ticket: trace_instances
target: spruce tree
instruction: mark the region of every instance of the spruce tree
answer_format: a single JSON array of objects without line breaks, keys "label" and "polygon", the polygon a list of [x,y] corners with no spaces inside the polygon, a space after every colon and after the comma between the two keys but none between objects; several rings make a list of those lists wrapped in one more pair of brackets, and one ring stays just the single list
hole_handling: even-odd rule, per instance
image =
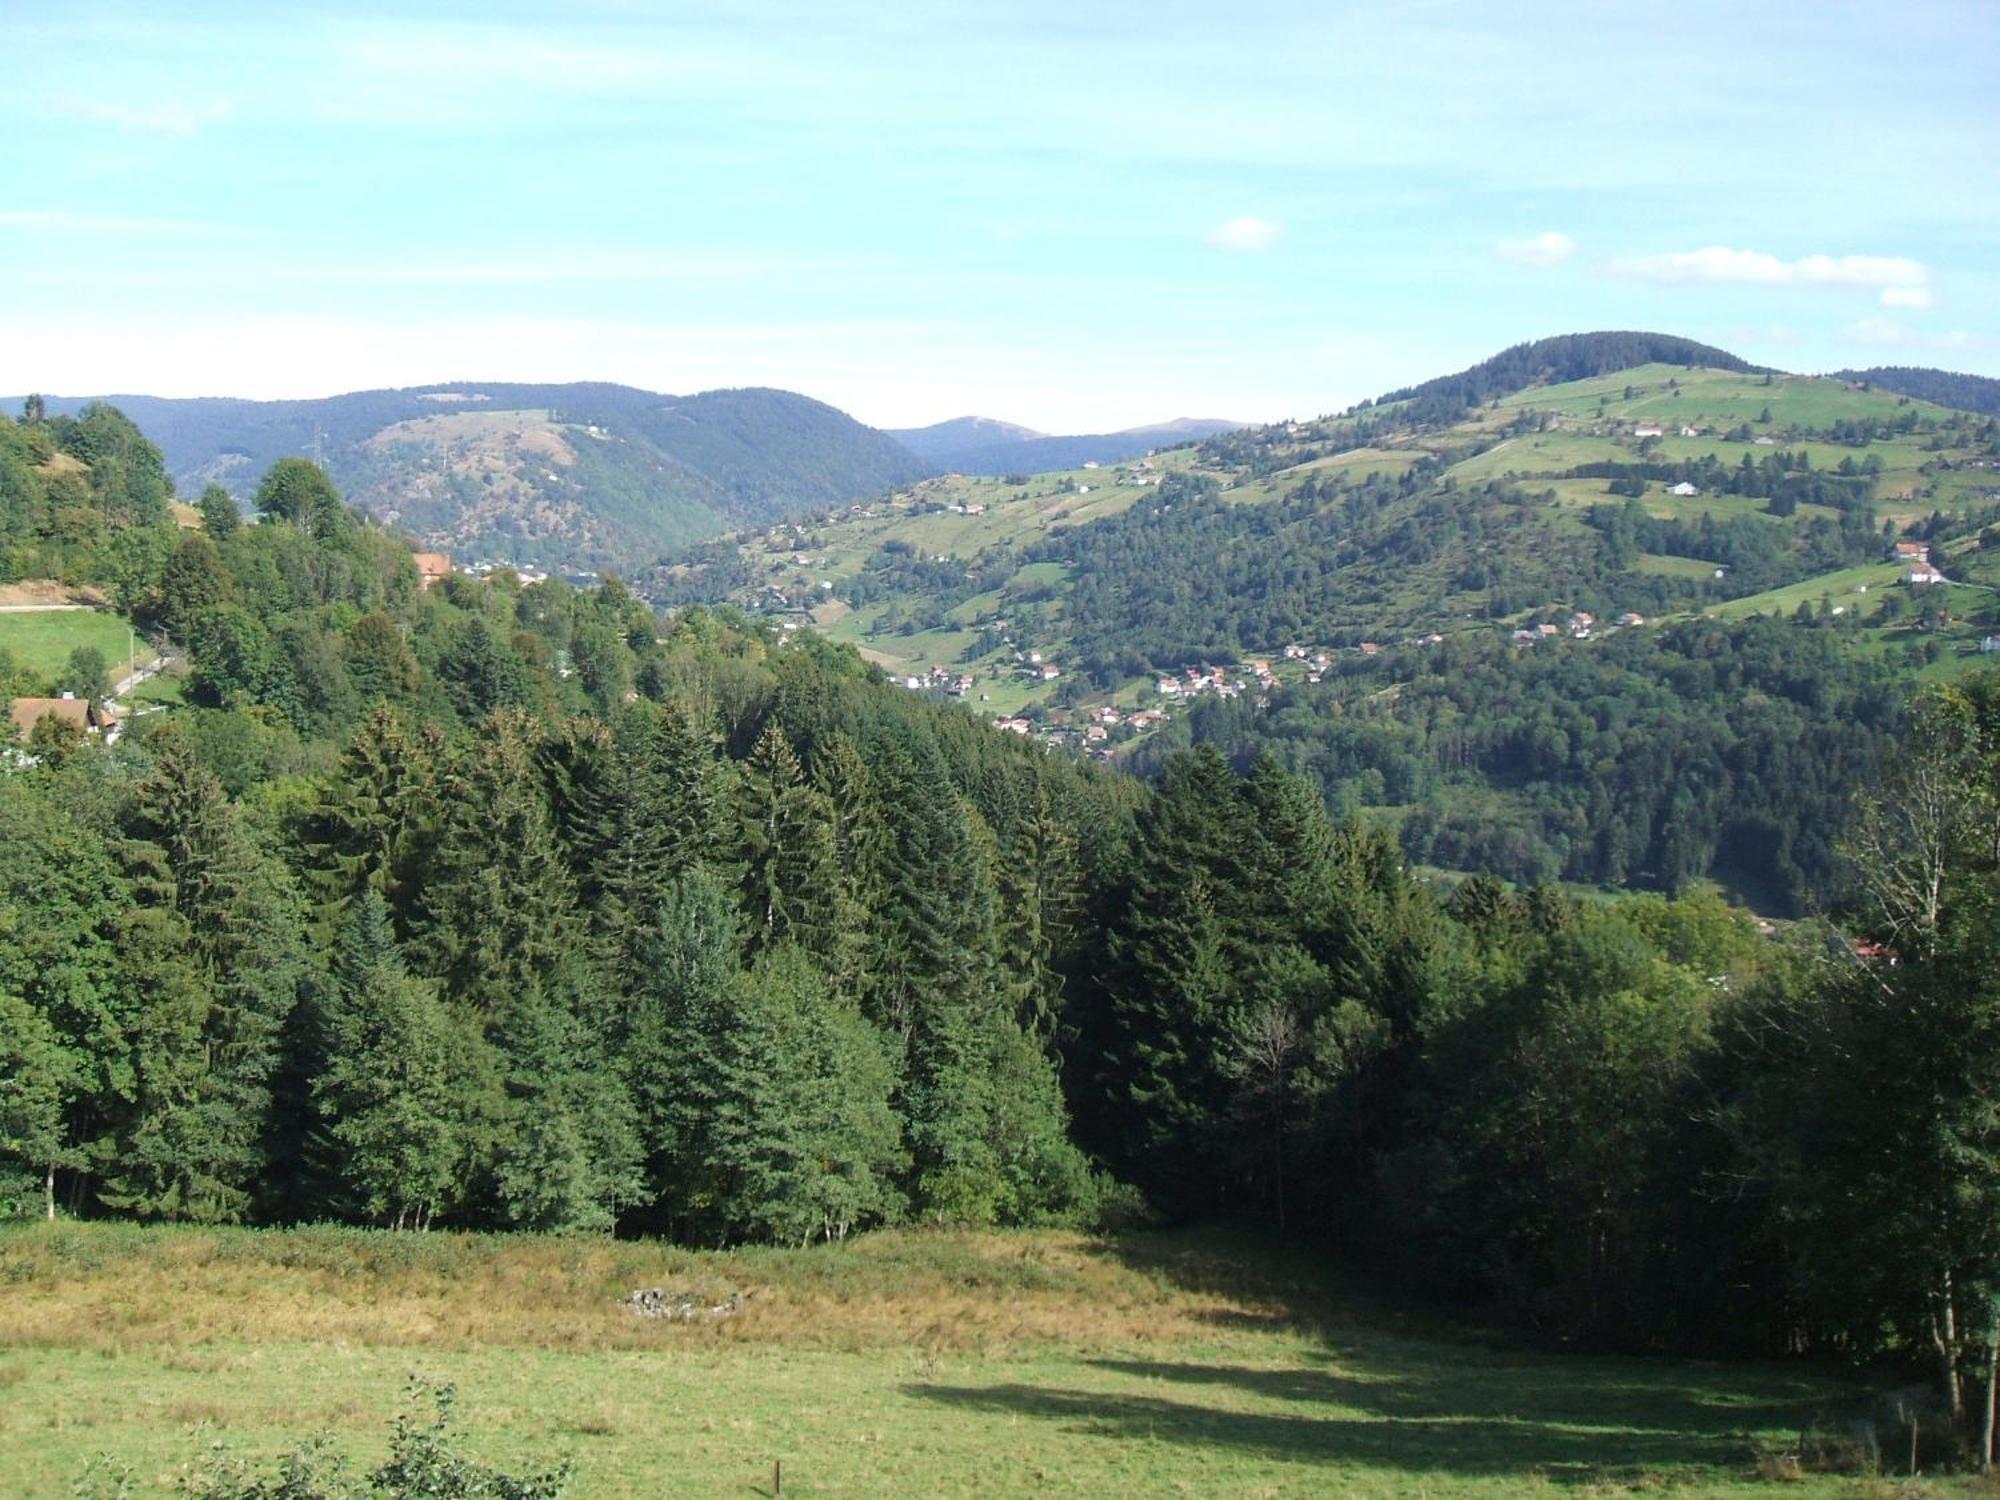
[{"label": "spruce tree", "polygon": [[135,1172],[122,1190],[160,1211],[211,1219],[239,1217],[262,1176],[264,1138],[273,1124],[270,1079],[278,1061],[278,1038],[313,971],[301,931],[303,910],[284,867],[256,847],[220,786],[183,737],[171,730],[154,735],[155,769],[137,791],[129,847],[142,899],[155,904],[179,951],[162,969],[185,968],[187,982],[172,984],[169,1026],[153,1040],[161,1052],[152,1069],[154,1118],[137,1120],[132,1128],[153,1142],[178,1141],[176,1161],[152,1153],[150,1170]]},{"label": "spruce tree", "polygon": [[337,1151],[338,1173],[366,1214],[395,1228],[424,1229],[459,1196],[465,1152],[454,1056],[462,1042],[432,983],[409,975],[397,948],[387,902],[371,888],[354,903],[343,925],[325,1017],[325,1064],[313,1083],[315,1101]]},{"label": "spruce tree", "polygon": [[836,838],[831,809],[823,794],[807,784],[799,762],[774,719],[765,729],[748,762],[740,784],[741,857],[745,928],[752,954],[788,943],[799,944],[821,959],[834,959],[841,946],[841,913]]},{"label": "spruce tree", "polygon": [[423,894],[421,941],[429,974],[444,979],[447,998],[490,1023],[502,1014],[512,997],[542,983],[578,936],[574,890],[557,846],[541,778],[535,773],[533,723],[521,714],[500,713],[485,721],[478,736],[454,756],[441,785],[442,817],[434,873]]}]

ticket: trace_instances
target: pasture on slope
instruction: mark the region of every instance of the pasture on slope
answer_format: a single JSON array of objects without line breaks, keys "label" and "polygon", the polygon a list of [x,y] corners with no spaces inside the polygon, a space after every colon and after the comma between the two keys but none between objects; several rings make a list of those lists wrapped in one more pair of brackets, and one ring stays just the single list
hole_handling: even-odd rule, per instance
[{"label": "pasture on slope", "polygon": [[[1758,1464],[1794,1446],[1802,1426],[1859,1408],[1859,1386],[1815,1370],[1567,1354],[1514,1347],[1375,1300],[1303,1253],[1227,1232],[1127,1234],[895,1232],[809,1250],[694,1252],[650,1242],[329,1229],[230,1230],[65,1224],[0,1230],[0,1491],[56,1497],[97,1453],[129,1468],[145,1494],[215,1441],[266,1458],[312,1432],[329,1432],[359,1465],[378,1461],[407,1376],[457,1383],[460,1446],[484,1461],[522,1470],[573,1458],[576,1497],[754,1492],[782,1461],[786,1493],[824,1495],[1207,1493],[1514,1496],[1574,1483],[1715,1496],[1756,1492]],[[737,1317],[697,1326],[640,1320],[620,1300],[648,1285],[746,1297]],[[1842,1481],[1816,1478],[1787,1489],[1801,1495],[1848,1493]]]}]

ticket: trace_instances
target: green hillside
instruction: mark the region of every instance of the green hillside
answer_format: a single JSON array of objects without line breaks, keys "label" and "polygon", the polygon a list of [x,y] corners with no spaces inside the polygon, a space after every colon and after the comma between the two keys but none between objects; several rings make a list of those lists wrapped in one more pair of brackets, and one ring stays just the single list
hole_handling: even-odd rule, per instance
[{"label": "green hillside", "polygon": [[[721,598],[832,634],[913,686],[954,694],[1050,743],[1152,765],[1167,747],[1212,738],[1246,758],[1274,745],[1318,775],[1333,801],[1394,821],[1412,855],[1534,878],[1663,884],[1711,873],[1781,910],[1832,875],[1829,834],[1771,841],[1744,819],[1756,808],[1810,824],[1829,812],[1888,722],[1854,714],[1792,779],[1815,813],[1769,792],[1767,768],[1790,721],[1735,723],[1726,682],[1762,678],[1801,706],[1849,699],[1894,707],[1906,685],[1975,660],[2000,616],[1984,535],[2000,518],[2000,430],[1992,420],[1875,386],[1765,371],[1686,342],[1619,333],[1525,346],[1469,371],[1328,417],[1224,434],[1134,468],[1058,471],[1021,484],[936,480],[879,504],[709,544],[651,583],[665,603]],[[1675,695],[1719,727],[1694,765],[1647,772],[1587,748],[1662,688],[1660,733]],[[1484,665],[1451,711],[1464,728],[1441,729],[1435,703],[1401,686],[1428,661]],[[1947,582],[1913,585],[1890,553],[1896,539],[1926,545]],[[1568,718],[1583,691],[1611,695],[1562,731],[1570,773],[1529,747]],[[1732,663],[1727,679],[1675,685],[1687,662],[1717,649]],[[1684,846],[1673,811],[1684,796],[1709,808]],[[1519,708],[1538,701],[1552,718],[1536,728]],[[1611,844],[1578,830],[1625,827]],[[1599,667],[1622,631],[1615,673]]]}]

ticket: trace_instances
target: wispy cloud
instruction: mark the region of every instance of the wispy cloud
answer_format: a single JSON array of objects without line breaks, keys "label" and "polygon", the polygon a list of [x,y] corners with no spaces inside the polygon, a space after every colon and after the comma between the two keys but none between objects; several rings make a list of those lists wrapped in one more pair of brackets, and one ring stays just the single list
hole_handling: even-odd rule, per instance
[{"label": "wispy cloud", "polygon": [[132,131],[189,136],[229,118],[234,108],[226,99],[197,105],[181,101],[166,101],[150,106],[74,98],[57,100],[56,108],[67,116]]},{"label": "wispy cloud", "polygon": [[1246,215],[1231,219],[1211,230],[1205,237],[1205,242],[1213,247],[1234,252],[1261,252],[1270,249],[1283,234],[1283,226],[1272,220]]},{"label": "wispy cloud", "polygon": [[1887,347],[1949,351],[1971,351],[1987,348],[1987,341],[1965,330],[1954,330],[1946,333],[1934,334],[1911,328],[1888,318],[1869,317],[1850,325],[1845,331],[1848,337],[1858,343]]},{"label": "wispy cloud", "polygon": [[1933,304],[1933,295],[1927,286],[1892,286],[1882,289],[1880,300],[1885,307],[1904,309],[1927,309]]},{"label": "wispy cloud", "polygon": [[1669,285],[1738,285],[1852,288],[1878,290],[1885,306],[1918,307],[1930,305],[1930,271],[1922,262],[1906,257],[1812,254],[1791,261],[1765,252],[1711,245],[1700,249],[1612,260],[1605,269],[1611,275]]},{"label": "wispy cloud", "polygon": [[1521,239],[1503,239],[1494,246],[1494,253],[1499,259],[1516,264],[1538,268],[1549,268],[1564,262],[1574,255],[1576,248],[1574,240],[1566,234],[1552,231]]},{"label": "wispy cloud", "polygon": [[56,209],[0,209],[0,229],[57,234],[160,235],[234,237],[246,232],[234,226],[194,220],[92,214]]}]

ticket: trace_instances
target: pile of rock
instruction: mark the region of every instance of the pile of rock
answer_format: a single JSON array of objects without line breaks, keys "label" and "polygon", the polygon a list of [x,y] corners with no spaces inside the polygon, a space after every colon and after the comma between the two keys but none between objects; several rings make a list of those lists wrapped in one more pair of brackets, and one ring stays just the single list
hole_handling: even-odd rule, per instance
[{"label": "pile of rock", "polygon": [[730,1317],[742,1310],[745,1300],[741,1293],[733,1293],[719,1302],[711,1302],[704,1294],[693,1291],[676,1291],[660,1288],[645,1288],[633,1292],[623,1299],[624,1305],[637,1316],[679,1322],[709,1321]]}]

